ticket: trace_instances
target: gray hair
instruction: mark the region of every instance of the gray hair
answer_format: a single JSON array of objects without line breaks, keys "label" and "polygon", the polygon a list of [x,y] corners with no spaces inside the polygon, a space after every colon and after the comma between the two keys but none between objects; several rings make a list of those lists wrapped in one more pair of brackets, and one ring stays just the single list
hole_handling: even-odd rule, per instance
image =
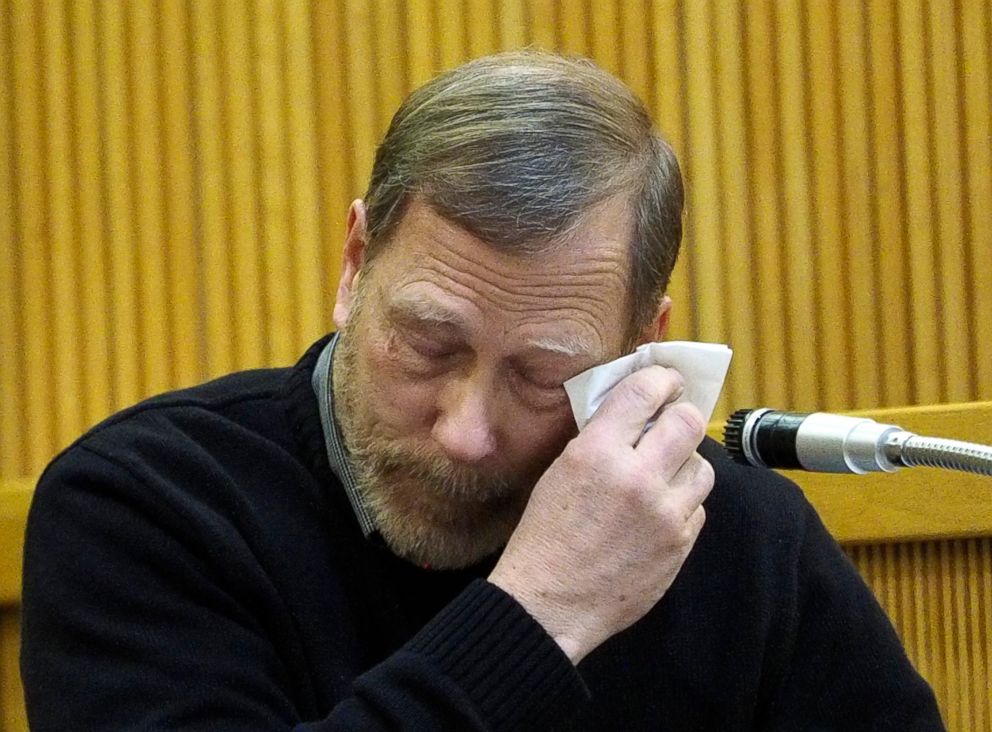
[{"label": "gray hair", "polygon": [[627,196],[634,211],[634,240],[631,246],[631,334],[653,320],[677,258],[682,232],[683,187],[677,160],[669,145],[655,132],[645,107],[624,84],[589,61],[526,49],[479,58],[443,74],[411,93],[399,108],[377,150],[366,200],[368,232],[366,263],[370,263],[392,235],[411,200],[419,195],[439,214],[493,246],[527,253],[566,241],[593,207],[617,195]]}]

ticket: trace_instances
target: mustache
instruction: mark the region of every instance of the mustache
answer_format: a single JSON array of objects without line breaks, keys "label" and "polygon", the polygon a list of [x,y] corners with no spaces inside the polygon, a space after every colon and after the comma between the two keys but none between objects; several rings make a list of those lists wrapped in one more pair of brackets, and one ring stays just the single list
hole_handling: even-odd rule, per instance
[{"label": "mustache", "polygon": [[459,465],[444,457],[429,452],[422,448],[410,448],[393,445],[374,444],[358,448],[356,457],[372,472],[384,478],[405,475],[431,486],[444,494],[455,498],[488,499],[501,498],[518,492],[521,482],[518,477],[511,477],[488,470]]}]

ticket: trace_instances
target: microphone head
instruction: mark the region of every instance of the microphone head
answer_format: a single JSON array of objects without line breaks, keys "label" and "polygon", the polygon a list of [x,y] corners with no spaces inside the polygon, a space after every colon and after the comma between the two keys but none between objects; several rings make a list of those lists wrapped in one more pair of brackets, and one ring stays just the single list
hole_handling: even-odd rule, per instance
[{"label": "microphone head", "polygon": [[745,465],[753,465],[746,456],[744,442],[744,429],[749,416],[757,410],[746,408],[737,410],[728,418],[723,431],[723,442],[725,448],[735,462]]}]

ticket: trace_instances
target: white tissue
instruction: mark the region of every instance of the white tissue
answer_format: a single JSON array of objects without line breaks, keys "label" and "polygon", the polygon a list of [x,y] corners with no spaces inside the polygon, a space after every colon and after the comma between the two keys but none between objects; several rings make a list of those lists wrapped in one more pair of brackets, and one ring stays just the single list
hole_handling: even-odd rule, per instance
[{"label": "white tissue", "polygon": [[582,430],[613,387],[626,376],[644,367],[655,364],[676,369],[685,378],[685,392],[675,403],[688,401],[697,407],[707,422],[710,420],[728,371],[733,352],[728,346],[721,344],[677,341],[658,343],[648,343],[637,348],[635,352],[608,363],[594,367],[575,376],[564,383],[578,427]]}]

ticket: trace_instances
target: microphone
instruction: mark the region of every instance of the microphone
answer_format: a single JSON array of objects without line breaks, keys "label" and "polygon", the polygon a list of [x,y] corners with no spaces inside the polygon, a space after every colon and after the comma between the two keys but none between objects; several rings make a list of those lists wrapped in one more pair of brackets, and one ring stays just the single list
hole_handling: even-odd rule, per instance
[{"label": "microphone", "polygon": [[954,440],[919,436],[894,425],[878,423],[869,418],[845,416],[820,412],[810,413],[783,412],[761,407],[760,409],[739,409],[731,415],[724,428],[724,445],[735,461],[747,465],[790,470],[795,469],[819,472],[842,473],[893,472],[900,468],[920,465],[952,469],[992,476],[992,447]]}]

